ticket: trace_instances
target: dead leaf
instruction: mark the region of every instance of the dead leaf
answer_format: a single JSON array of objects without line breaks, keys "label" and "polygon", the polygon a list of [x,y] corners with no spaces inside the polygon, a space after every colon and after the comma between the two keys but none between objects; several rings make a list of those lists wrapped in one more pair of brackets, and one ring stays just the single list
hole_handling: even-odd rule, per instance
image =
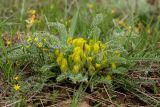
[{"label": "dead leaf", "polygon": [[92,107],[85,101],[83,101],[79,103],[78,107]]}]

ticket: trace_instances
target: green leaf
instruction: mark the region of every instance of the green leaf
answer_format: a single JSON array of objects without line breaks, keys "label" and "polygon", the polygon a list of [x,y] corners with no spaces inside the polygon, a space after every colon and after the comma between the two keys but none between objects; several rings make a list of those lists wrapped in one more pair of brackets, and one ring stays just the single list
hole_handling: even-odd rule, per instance
[{"label": "green leaf", "polygon": [[95,18],[94,18],[92,22],[91,27],[93,27],[97,26],[103,22],[103,14],[99,13],[101,14],[97,14]]},{"label": "green leaf", "polygon": [[84,82],[88,81],[88,79],[85,75],[84,77],[81,73],[77,74],[71,74],[69,75],[69,79],[74,83],[80,82]]},{"label": "green leaf", "polygon": [[57,82],[60,82],[66,79],[67,79],[67,73],[61,73],[63,74],[58,75],[57,79],[56,77]]},{"label": "green leaf", "polygon": [[93,20],[91,24],[91,26],[89,32],[89,37],[94,39],[94,41],[100,40],[99,39],[101,31],[101,29],[97,26],[100,25],[103,21],[103,14],[97,14],[95,18]]},{"label": "green leaf", "polygon": [[113,62],[123,64],[127,64],[127,59],[126,59],[122,57],[115,56],[111,58],[110,61],[111,62]]},{"label": "green leaf", "polygon": [[79,9],[74,16],[72,20],[71,25],[69,31],[69,35],[67,36],[73,36],[76,30],[76,26],[78,18],[79,13]]},{"label": "green leaf", "polygon": [[58,22],[53,22],[55,23],[51,24],[53,26],[57,29],[60,34],[60,38],[63,43],[66,43],[67,35],[67,31],[65,25]]},{"label": "green leaf", "polygon": [[128,69],[124,67],[118,67],[117,69],[113,71],[113,73],[122,74],[126,73],[127,71],[128,73]]},{"label": "green leaf", "polygon": [[100,36],[101,31],[99,27],[95,26],[97,27],[94,27],[90,32],[90,36],[95,40],[93,41],[98,41]]},{"label": "green leaf", "polygon": [[44,72],[48,71],[53,67],[57,65],[54,63],[53,63],[49,65],[43,65],[40,70],[40,71]]},{"label": "green leaf", "polygon": [[98,75],[94,76],[91,83],[91,87],[94,88],[96,85],[101,84],[111,84],[112,82],[112,80],[108,80],[107,81],[106,76],[96,76]]}]

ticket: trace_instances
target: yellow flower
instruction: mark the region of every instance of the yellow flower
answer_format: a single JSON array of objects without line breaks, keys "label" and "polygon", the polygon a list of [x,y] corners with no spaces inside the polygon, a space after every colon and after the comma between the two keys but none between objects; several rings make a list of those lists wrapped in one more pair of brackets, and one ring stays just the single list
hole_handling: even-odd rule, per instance
[{"label": "yellow flower", "polygon": [[111,67],[113,71],[114,70],[116,69],[116,64],[115,63],[111,63]]},{"label": "yellow flower", "polygon": [[67,60],[68,59],[64,58],[62,60],[62,65],[67,65]]},{"label": "yellow flower", "polygon": [[58,56],[56,61],[58,65],[62,65],[61,64],[63,58],[63,54],[61,53],[60,52],[59,56]]},{"label": "yellow flower", "polygon": [[87,60],[87,61],[90,65],[93,59],[92,58],[92,57],[88,57]]},{"label": "yellow flower", "polygon": [[90,47],[91,49],[90,45],[86,44],[85,43],[84,51],[89,52],[90,52]]},{"label": "yellow flower", "polygon": [[27,42],[32,42],[32,39],[30,35],[27,39]]},{"label": "yellow flower", "polygon": [[7,46],[11,44],[11,41],[9,40],[7,40],[6,43]]},{"label": "yellow flower", "polygon": [[107,80],[111,81],[112,79],[111,75],[109,73],[106,77]]},{"label": "yellow flower", "polygon": [[86,42],[83,38],[79,38],[77,41],[77,44],[76,45],[82,48],[83,48],[84,43]]},{"label": "yellow flower", "polygon": [[36,11],[34,10],[30,10],[28,11],[29,15],[29,18],[26,20],[25,20],[27,24],[28,29],[29,28],[35,23],[36,19]]},{"label": "yellow flower", "polygon": [[80,69],[80,66],[78,65],[74,65],[73,68],[72,72],[74,73],[78,73]]},{"label": "yellow flower", "polygon": [[54,52],[57,57],[60,53],[60,50],[59,49],[55,49],[55,52]]},{"label": "yellow flower", "polygon": [[31,27],[35,21],[35,15],[34,17],[32,16],[33,17],[26,19],[28,20],[25,20],[28,25],[27,26],[27,27]]},{"label": "yellow flower", "polygon": [[79,63],[81,60],[80,53],[81,55],[81,48],[79,47],[75,47],[73,50],[72,59],[74,62],[75,63]]},{"label": "yellow flower", "polygon": [[72,56],[72,58],[75,64],[76,63],[80,63],[81,59],[79,54],[78,53],[74,53]]},{"label": "yellow flower", "polygon": [[43,44],[43,43],[40,42],[36,45],[40,48],[42,48]]},{"label": "yellow flower", "polygon": [[78,47],[83,48],[83,46],[86,41],[82,38],[77,38],[73,40],[73,45]]},{"label": "yellow flower", "polygon": [[73,45],[76,45],[78,40],[77,38],[75,39],[73,39]]},{"label": "yellow flower", "polygon": [[17,82],[19,80],[19,76],[17,76],[14,78]]},{"label": "yellow flower", "polygon": [[67,59],[66,58],[62,58],[62,61],[60,67],[61,71],[64,72],[67,70],[68,66]]},{"label": "yellow flower", "polygon": [[120,57],[120,53],[117,49],[115,52],[114,50],[114,54],[119,57]]},{"label": "yellow flower", "polygon": [[34,40],[35,42],[39,42],[37,41],[39,40],[37,36]]},{"label": "yellow flower", "polygon": [[17,91],[21,90],[20,89],[20,86],[17,84],[15,84],[13,88]]},{"label": "yellow flower", "polygon": [[32,14],[36,14],[36,10],[32,9],[28,11],[28,13],[34,15]]},{"label": "yellow flower", "polygon": [[80,47],[76,47],[73,49],[73,53],[78,54],[82,53],[81,52],[81,48]]},{"label": "yellow flower", "polygon": [[35,22],[36,16],[37,15],[32,15],[30,19]]},{"label": "yellow flower", "polygon": [[96,69],[100,69],[101,65],[101,64],[96,63]]},{"label": "yellow flower", "polygon": [[94,6],[93,3],[88,3],[87,6],[89,9],[93,9]]},{"label": "yellow flower", "polygon": [[67,44],[72,44],[72,39],[73,41],[72,37],[68,37],[67,42]]},{"label": "yellow flower", "polygon": [[95,43],[93,47],[93,51],[97,53],[98,53],[98,52],[100,48],[98,43]]}]

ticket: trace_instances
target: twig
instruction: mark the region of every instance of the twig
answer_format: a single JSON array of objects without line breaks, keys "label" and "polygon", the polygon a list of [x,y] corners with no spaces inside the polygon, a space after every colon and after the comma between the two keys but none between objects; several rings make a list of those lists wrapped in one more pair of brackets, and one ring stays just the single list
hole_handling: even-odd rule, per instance
[{"label": "twig", "polygon": [[5,106],[3,107],[13,107],[13,105],[21,101],[22,100],[17,100],[19,101],[16,101],[12,103]]},{"label": "twig", "polygon": [[40,100],[42,107],[44,107],[44,105],[41,99]]},{"label": "twig", "polygon": [[108,96],[111,103],[113,104],[113,101],[112,101],[107,89],[105,89],[107,88],[103,85],[106,92]]}]

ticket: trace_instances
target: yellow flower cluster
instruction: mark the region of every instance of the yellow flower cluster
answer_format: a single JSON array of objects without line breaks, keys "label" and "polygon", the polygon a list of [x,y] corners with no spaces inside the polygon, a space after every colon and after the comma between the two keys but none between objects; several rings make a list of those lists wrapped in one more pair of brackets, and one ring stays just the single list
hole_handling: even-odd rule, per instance
[{"label": "yellow flower cluster", "polygon": [[27,20],[26,19],[27,27],[28,28],[29,28],[35,23],[36,19],[36,10],[29,10],[28,13],[29,16]]},{"label": "yellow flower cluster", "polygon": [[71,53],[65,56],[62,51],[61,51],[58,49],[55,50],[56,61],[62,72],[68,71],[72,71],[73,73],[77,73],[81,71],[89,71],[90,73],[94,73],[96,71],[100,70],[105,66],[106,68],[106,64],[107,58],[105,50],[106,46],[100,41],[95,42],[92,40],[87,41],[86,39],[82,38],[76,38],[74,39],[70,37],[67,40],[67,44],[70,49],[71,47],[71,52],[68,53]]},{"label": "yellow flower cluster", "polygon": [[26,41],[29,43],[31,43],[31,42],[35,44],[38,48],[42,48],[44,44],[42,43],[46,41],[45,37],[43,40],[42,40],[37,37],[33,38],[35,37],[29,36],[28,36]]},{"label": "yellow flower cluster", "polygon": [[[124,20],[115,19],[115,23],[116,22],[118,26],[123,28],[128,32],[130,33],[132,30],[136,33],[140,33],[142,30],[143,24],[141,22],[137,23],[134,27],[133,25],[133,29],[132,26],[128,25]],[[149,30],[146,32],[151,32]]]},{"label": "yellow flower cluster", "polygon": [[[20,89],[20,85],[19,84],[15,84],[13,87],[13,88],[15,91],[19,91]],[[18,75],[14,77],[14,79],[17,83],[20,78]]]},{"label": "yellow flower cluster", "polygon": [[68,67],[68,63],[67,60],[61,52],[57,49],[56,51],[55,49],[55,54],[57,58],[56,61],[58,65],[59,65],[62,72],[63,72],[67,71]]}]

